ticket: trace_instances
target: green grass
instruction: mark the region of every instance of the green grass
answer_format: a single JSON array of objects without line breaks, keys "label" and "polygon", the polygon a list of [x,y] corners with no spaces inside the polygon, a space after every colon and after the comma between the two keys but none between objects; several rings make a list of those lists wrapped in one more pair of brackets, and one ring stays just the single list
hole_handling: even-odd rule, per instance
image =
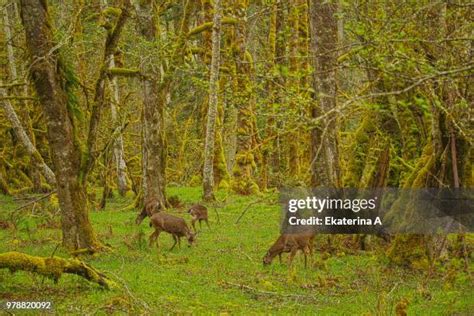
[{"label": "green grass", "polygon": [[[247,205],[259,198],[229,195],[223,208],[218,209],[221,222],[217,224],[215,211],[210,207],[211,230],[204,226],[198,236],[198,245],[188,248],[184,239],[181,248],[168,251],[173,242],[170,235],[163,233],[160,237],[160,248],[149,248],[146,243],[151,230],[146,219],[140,227],[133,224],[137,212],[126,207],[132,203],[132,197],[111,199],[104,211],[91,211],[92,222],[101,240],[112,247],[112,251],[85,260],[95,267],[105,272],[123,286],[108,291],[75,275],[63,275],[58,284],[31,273],[0,270],[0,300],[43,300],[52,301],[57,314],[99,314],[224,313],[355,315],[394,315],[396,305],[403,301],[407,302],[409,315],[436,315],[469,314],[474,309],[473,281],[457,266],[461,262],[454,260],[448,262],[445,271],[426,281],[426,274],[389,266],[383,255],[383,250],[360,252],[341,245],[351,237],[341,237],[337,253],[329,254],[320,249],[313,258],[311,267],[304,269],[302,257],[298,256],[292,269],[275,261],[270,267],[262,267],[262,257],[278,235],[280,210],[277,203],[263,202],[251,207],[238,225],[234,222]],[[61,239],[60,229],[38,228],[45,216],[31,216],[31,208],[11,213],[19,204],[9,197],[0,196],[0,219],[15,218],[18,228],[0,229],[0,252],[16,250],[34,255],[49,256],[54,252]],[[199,188],[173,188],[168,189],[168,195],[176,195],[188,205],[200,200],[201,192]],[[190,220],[184,208],[169,211]],[[33,214],[45,213],[46,203],[40,203]],[[317,236],[316,249],[325,243],[325,236]],[[60,247],[55,255],[69,257]],[[223,199],[225,194],[219,191],[218,198]]]}]

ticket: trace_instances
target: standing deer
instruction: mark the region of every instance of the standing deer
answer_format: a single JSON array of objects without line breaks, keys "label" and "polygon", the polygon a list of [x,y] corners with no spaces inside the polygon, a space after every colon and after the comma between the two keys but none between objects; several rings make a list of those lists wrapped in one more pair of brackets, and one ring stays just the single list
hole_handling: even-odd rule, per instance
[{"label": "standing deer", "polygon": [[174,240],[174,245],[169,249],[172,250],[178,242],[179,249],[181,246],[180,241],[182,237],[186,237],[190,246],[194,243],[196,234],[191,231],[183,218],[177,217],[163,212],[159,212],[154,214],[150,219],[150,227],[154,227],[155,231],[150,235],[149,240],[150,247],[156,241],[158,247],[158,242],[157,240],[161,232],[164,231],[171,234]]},{"label": "standing deer", "polygon": [[138,215],[135,221],[137,225],[141,224],[141,223],[145,217],[152,217],[152,215],[159,212],[161,208],[161,205],[157,198],[152,198],[148,200],[147,200],[142,210]]},{"label": "standing deer", "polygon": [[263,259],[263,264],[268,266],[272,262],[275,256],[278,255],[280,263],[282,262],[281,255],[283,253],[290,253],[289,258],[289,266],[291,266],[293,259],[299,249],[303,252],[305,261],[305,269],[307,266],[307,256],[308,254],[312,255],[312,248],[315,235],[313,232],[301,232],[303,233],[285,234],[281,234],[274,244],[270,248],[267,252]]},{"label": "standing deer", "polygon": [[195,221],[199,221],[200,228],[202,229],[202,223],[200,222],[205,221],[209,229],[210,227],[208,221],[208,212],[206,207],[202,205],[198,204],[194,204],[188,211],[189,215],[190,213],[192,217],[192,219],[191,223],[194,230],[196,233]]}]

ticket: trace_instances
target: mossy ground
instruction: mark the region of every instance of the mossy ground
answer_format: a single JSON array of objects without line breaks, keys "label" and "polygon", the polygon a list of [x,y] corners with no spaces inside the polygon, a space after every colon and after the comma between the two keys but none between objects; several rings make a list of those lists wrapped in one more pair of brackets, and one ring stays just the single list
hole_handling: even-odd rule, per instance
[{"label": "mossy ground", "polygon": [[[168,250],[172,243],[172,237],[164,233],[160,237],[161,249],[149,248],[146,243],[151,230],[146,219],[140,227],[134,224],[136,212],[127,207],[133,202],[133,197],[116,197],[109,201],[105,211],[91,211],[93,224],[101,240],[112,247],[112,251],[84,259],[97,269],[105,272],[123,287],[108,291],[77,276],[65,274],[57,283],[28,272],[11,273],[6,270],[0,271],[0,301],[52,301],[54,310],[58,315],[115,314],[208,313],[239,313],[306,314],[389,315],[406,308],[409,315],[439,315],[468,314],[474,310],[473,280],[462,269],[463,262],[458,259],[448,260],[429,280],[426,273],[416,272],[388,265],[384,255],[387,246],[377,246],[376,250],[361,252],[350,247],[351,236],[341,237],[336,243],[336,250],[330,254],[324,250],[326,236],[317,236],[316,253],[309,268],[304,270],[302,258],[298,256],[292,269],[275,261],[270,267],[262,267],[262,257],[278,235],[280,210],[277,204],[257,204],[249,209],[238,225],[234,222],[249,203],[262,197],[229,195],[223,208],[218,209],[221,223],[216,223],[216,215],[213,209],[209,209],[211,229],[203,226],[196,247],[188,248],[184,242],[181,249]],[[34,211],[30,208],[15,212],[22,214],[12,215],[12,211],[20,204],[9,197],[0,196],[0,220],[6,221],[15,217],[16,227],[0,228],[0,252],[19,251],[33,255],[48,256],[55,252],[57,256],[69,257],[66,252],[57,246],[60,241],[60,230],[46,225],[40,204]],[[184,203],[189,204],[200,200],[201,188],[169,188],[168,194],[178,196]],[[184,208],[172,212],[189,219]],[[221,201],[227,193],[219,192],[217,196]]]}]

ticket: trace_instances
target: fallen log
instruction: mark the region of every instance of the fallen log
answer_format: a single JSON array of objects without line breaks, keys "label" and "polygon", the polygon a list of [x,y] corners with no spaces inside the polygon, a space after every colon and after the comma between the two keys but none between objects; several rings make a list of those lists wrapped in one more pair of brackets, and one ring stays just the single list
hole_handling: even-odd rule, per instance
[{"label": "fallen log", "polygon": [[33,256],[18,252],[8,252],[0,254],[0,269],[8,269],[13,273],[19,270],[33,272],[47,277],[53,279],[56,284],[63,273],[74,274],[78,275],[92,282],[94,282],[108,289],[116,287],[116,283],[103,274],[84,262],[75,258],[67,259],[54,256],[52,257],[43,257]]}]

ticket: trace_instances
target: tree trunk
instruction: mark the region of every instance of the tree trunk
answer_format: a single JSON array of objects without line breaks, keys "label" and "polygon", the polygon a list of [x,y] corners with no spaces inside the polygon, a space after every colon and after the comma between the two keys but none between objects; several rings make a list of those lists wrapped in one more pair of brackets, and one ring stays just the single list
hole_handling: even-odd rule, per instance
[{"label": "tree trunk", "polygon": [[[18,116],[9,100],[4,100],[4,108],[16,134],[31,156],[31,163],[28,167],[29,171],[34,187],[35,192],[41,191],[41,179],[40,175],[43,174],[47,182],[53,187],[55,183],[54,173],[51,170],[45,163],[36,148],[35,143],[35,136],[32,130],[30,117],[28,111],[28,105],[25,100],[18,100],[19,109]],[[4,7],[4,26],[7,43],[7,48],[8,62],[10,73],[10,80],[16,82],[18,78],[17,64],[14,51],[14,37],[13,33],[14,29],[12,24],[16,17],[10,19],[10,13],[16,14],[16,9],[9,13],[9,7]],[[23,93],[26,97],[28,90],[28,86],[24,85]],[[10,89],[12,94],[19,92],[15,86]],[[0,87],[0,96],[5,97],[6,92]],[[17,6],[13,4],[13,10]],[[23,120],[23,126],[21,123]]]},{"label": "tree trunk", "polygon": [[59,57],[59,53],[53,40],[53,35],[45,1],[29,0],[21,0],[21,18],[25,30],[27,46],[32,60],[30,67],[30,74],[40,101],[47,118],[48,136],[57,184],[58,197],[61,210],[62,220],[63,245],[68,249],[91,248],[96,249],[99,245],[89,219],[86,196],[86,189],[79,179],[81,163],[81,153],[78,142],[75,138],[76,134],[72,115],[67,108],[68,96],[63,87],[65,79],[57,69],[64,66]]},{"label": "tree trunk", "polygon": [[[117,183],[119,194],[122,196],[124,196],[128,190],[127,182],[126,167],[126,163],[124,157],[124,152],[122,132],[120,132],[115,139],[113,148],[116,167],[117,177]],[[120,94],[117,76],[113,76],[110,81],[110,86],[112,94],[112,100],[110,104],[111,108],[111,115],[113,123],[115,128],[119,127],[120,123],[118,119],[117,111],[117,107],[120,103]],[[114,69],[115,65],[114,57],[112,54],[110,57],[110,67]]]},{"label": "tree trunk", "polygon": [[[165,138],[164,113],[166,102],[165,93],[160,89],[159,78],[159,72],[157,65],[154,65],[149,62],[143,62],[143,72],[146,76],[143,80],[143,104],[144,108],[143,125],[143,165],[144,172],[143,179],[144,201],[154,198],[159,200],[162,205],[166,205],[165,190],[165,161],[166,157]],[[135,8],[137,13],[138,27],[140,33],[145,40],[149,42],[155,41],[156,37],[156,30],[152,7],[152,1],[146,0],[135,4]]]},{"label": "tree trunk", "polygon": [[[114,155],[116,167],[117,177],[117,185],[120,196],[124,196],[128,190],[127,181],[126,167],[126,163],[124,157],[124,153],[122,132],[120,132],[114,141],[113,148]],[[112,76],[109,81],[110,88],[112,95],[112,100],[110,103],[111,115],[113,123],[114,128],[120,127],[120,122],[118,121],[117,108],[120,103],[120,92],[118,80],[117,76]],[[115,58],[113,54],[109,58],[110,62],[109,63],[109,68],[115,68]],[[102,10],[106,9],[107,4],[107,0],[103,0],[101,3]]]},{"label": "tree trunk", "polygon": [[[33,158],[37,163],[40,170],[46,180],[51,186],[55,185],[56,181],[54,173],[44,161],[42,157],[35,147],[26,133],[12,105],[8,99],[4,99],[2,102],[2,105],[5,112],[6,116],[12,125],[13,130],[14,129],[15,133],[22,143],[26,150]],[[0,97],[5,97],[6,95],[4,89],[0,87]]]},{"label": "tree trunk", "polygon": [[[301,106],[298,102],[298,98],[294,97],[300,94],[299,83],[298,77],[300,72],[300,67],[298,59],[300,40],[299,36],[300,18],[299,9],[297,5],[289,7],[288,22],[288,27],[293,30],[287,43],[289,55],[289,80],[285,83],[290,94],[289,107],[297,113],[297,108]],[[299,176],[301,169],[300,167],[299,154],[299,131],[292,132],[294,133],[289,133],[285,138],[288,145],[288,169],[293,177],[297,178]]]},{"label": "tree trunk", "polygon": [[221,16],[221,11],[220,0],[215,0],[214,7],[214,13],[212,33],[212,50],[211,65],[209,89],[209,103],[207,115],[207,119],[205,145],[204,159],[203,176],[203,184],[204,200],[214,200],[214,185],[213,164],[214,158],[215,136],[216,119],[217,115],[218,97],[219,68],[220,52],[220,38]]},{"label": "tree trunk", "polygon": [[[311,50],[314,56],[313,60],[313,85],[315,105],[312,110],[312,117],[316,118],[325,113],[335,109],[336,105],[336,88],[337,42],[338,34],[337,19],[336,15],[337,11],[336,5],[330,2],[321,0],[310,1],[310,20]],[[311,157],[312,185],[315,186],[321,185],[333,187],[340,187],[340,173],[337,142],[337,133],[336,126],[337,116],[335,111],[334,114],[328,115],[325,121],[327,125],[323,126],[320,124],[313,129],[311,135]],[[319,163],[318,154],[322,154],[323,163]]]},{"label": "tree trunk", "polygon": [[237,121],[237,152],[233,172],[234,180],[233,178],[232,189],[236,192],[242,194],[252,194],[260,191],[258,185],[254,180],[254,170],[256,166],[253,148],[253,141],[255,113],[254,114],[255,102],[255,96],[250,78],[253,70],[253,62],[252,57],[247,50],[247,42],[246,38],[247,32],[247,6],[248,4],[246,0],[239,0],[234,2],[234,9],[238,22],[235,33],[235,41],[233,45],[236,52],[236,87],[234,87],[236,93],[238,114]]}]

